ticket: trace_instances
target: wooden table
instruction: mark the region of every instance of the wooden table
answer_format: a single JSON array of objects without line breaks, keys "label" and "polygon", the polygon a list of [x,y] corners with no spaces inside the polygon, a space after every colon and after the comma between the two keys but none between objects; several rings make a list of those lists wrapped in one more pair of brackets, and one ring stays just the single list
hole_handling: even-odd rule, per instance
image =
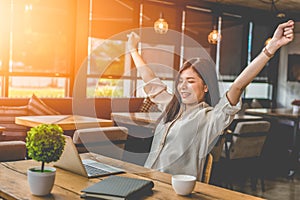
[{"label": "wooden table", "polygon": [[56,124],[60,126],[64,131],[80,129],[84,128],[101,127],[113,126],[113,122],[112,120],[102,119],[90,117],[75,115],[46,115],[42,116],[24,116],[16,117],[15,119],[15,123],[21,125],[29,127],[33,127],[38,125],[41,124]]},{"label": "wooden table", "polygon": [[[97,182],[106,177],[89,179],[82,176],[57,168],[57,172],[54,186],[50,195],[43,197],[33,196],[30,191],[26,173],[27,169],[33,166],[38,166],[41,164],[31,160],[23,160],[25,161],[7,162],[0,163],[0,197],[9,200],[17,200],[26,199],[31,200],[54,199],[80,199],[81,190]],[[231,200],[259,200],[260,198],[215,186],[198,182],[197,182],[194,190],[190,196],[177,196],[171,186],[171,176],[172,175],[156,171],[132,164],[98,155],[93,154],[85,154],[81,157],[88,157],[99,160],[104,163],[125,169],[126,173],[120,174],[119,176],[147,179],[153,180],[154,184],[153,195],[147,197],[144,199],[167,199],[165,200],[174,199],[193,199],[212,200],[216,199]]]},{"label": "wooden table", "polygon": [[[131,113],[127,112],[115,112],[111,113],[111,115],[112,120],[117,124],[124,124],[138,126],[142,126],[146,128],[154,129],[156,125],[157,121],[161,114],[160,112],[148,112],[150,113],[144,112],[135,112]],[[258,120],[263,118],[259,116],[247,115],[240,115],[236,114],[233,121],[235,123],[241,121]]]},{"label": "wooden table", "polygon": [[142,126],[146,128],[149,128],[154,129],[156,125],[156,123],[161,114],[161,112],[131,112],[133,113],[125,112],[113,112],[112,114],[111,112],[111,117],[114,122],[118,124],[119,123],[125,124],[138,126]]},{"label": "wooden table", "polygon": [[262,108],[259,108],[255,109],[247,109],[244,111],[248,114],[258,115],[266,118],[277,119],[282,119],[289,120],[293,122],[293,136],[292,153],[293,165],[290,170],[288,176],[294,176],[296,167],[296,165],[298,162],[297,141],[297,137],[299,128],[300,116],[300,112],[296,113],[291,110],[293,109],[281,108],[270,109]]}]

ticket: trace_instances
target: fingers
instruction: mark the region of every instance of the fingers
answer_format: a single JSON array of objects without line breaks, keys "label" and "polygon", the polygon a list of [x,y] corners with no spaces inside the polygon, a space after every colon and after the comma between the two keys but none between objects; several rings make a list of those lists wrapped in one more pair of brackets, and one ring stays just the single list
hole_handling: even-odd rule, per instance
[{"label": "fingers", "polygon": [[293,40],[294,36],[294,21],[292,20],[290,20],[286,22],[279,25],[277,29],[274,34],[274,37],[278,39],[283,39],[285,38],[289,40],[287,41],[289,41]]},{"label": "fingers", "polygon": [[133,36],[134,32],[132,32],[128,34],[127,35],[128,38]]},{"label": "fingers", "polygon": [[288,38],[293,38],[294,34],[292,29],[288,29],[290,30],[284,30],[284,31],[283,35]]},{"label": "fingers", "polygon": [[281,31],[286,31],[293,30],[294,26],[294,21],[292,20],[290,20],[284,23],[280,24],[279,24],[277,29],[279,30],[277,31],[283,30]]},{"label": "fingers", "polygon": [[290,20],[286,23],[289,25],[290,25],[294,26],[294,21],[292,20]]},{"label": "fingers", "polygon": [[283,28],[283,36],[284,36],[289,39],[293,39],[294,35],[294,30],[293,32],[294,28],[294,21],[290,20],[282,25],[286,26]]},{"label": "fingers", "polygon": [[289,27],[293,28],[294,26],[294,21],[292,20],[290,20],[286,22],[279,25],[280,28],[284,28]]},{"label": "fingers", "polygon": [[[292,20],[290,20],[286,22],[279,25],[278,26],[273,35],[272,39],[269,44],[268,49],[274,49],[276,50],[272,52],[274,52],[279,48],[284,45],[288,44],[290,42],[294,39],[294,21]],[[274,48],[275,47],[277,48]]]},{"label": "fingers", "polygon": [[132,33],[127,34],[128,39],[127,48],[130,52],[134,52],[136,50],[137,46],[138,43],[140,39],[139,35],[134,32],[130,32]]},{"label": "fingers", "polygon": [[134,32],[130,32],[132,33],[127,34],[128,39],[129,38],[133,37],[139,39],[139,35]]}]

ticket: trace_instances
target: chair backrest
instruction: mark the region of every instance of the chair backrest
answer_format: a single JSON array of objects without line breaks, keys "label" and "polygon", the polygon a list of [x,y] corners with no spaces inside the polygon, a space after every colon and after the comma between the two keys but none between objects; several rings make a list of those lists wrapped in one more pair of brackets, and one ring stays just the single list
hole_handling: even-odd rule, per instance
[{"label": "chair backrest", "polygon": [[230,159],[248,158],[260,156],[263,146],[270,128],[270,122],[266,121],[248,121],[246,122],[238,122],[234,130],[231,145],[230,145],[228,154]]},{"label": "chair backrest", "polygon": [[113,126],[115,127],[101,127],[95,128],[79,129],[75,131],[73,137],[73,141],[77,148],[79,153],[91,152],[122,160],[122,158],[128,134],[128,129],[125,127]]},{"label": "chair backrest", "polygon": [[226,139],[224,134],[220,136],[219,137],[217,143],[215,144],[210,153],[212,154],[213,158],[213,162],[218,162],[221,156],[224,144]]},{"label": "chair backrest", "polygon": [[210,180],[212,168],[213,162],[213,155],[210,153],[209,153],[206,158],[203,172],[202,181],[203,183],[207,183],[208,184]]}]

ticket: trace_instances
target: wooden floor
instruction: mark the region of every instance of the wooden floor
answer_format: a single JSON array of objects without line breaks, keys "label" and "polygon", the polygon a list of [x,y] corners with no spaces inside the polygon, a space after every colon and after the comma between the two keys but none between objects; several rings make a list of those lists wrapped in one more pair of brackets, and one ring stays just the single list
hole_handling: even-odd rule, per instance
[{"label": "wooden floor", "polygon": [[256,190],[252,190],[251,187],[250,182],[246,182],[248,183],[243,187],[238,186],[240,185],[234,185],[234,190],[260,197],[262,197],[271,200],[296,200],[300,199],[300,175],[298,175],[292,180],[290,180],[285,177],[269,178],[268,177],[265,181],[265,192],[262,192],[260,188],[260,187],[259,183]]},{"label": "wooden floor", "polygon": [[[254,190],[251,186],[250,179],[240,176],[245,172],[247,172],[255,167],[255,164],[248,163],[231,170],[232,174],[236,175],[237,179],[232,178],[232,189],[237,191],[272,200],[300,200],[300,152],[298,157],[298,163],[296,173],[293,180],[286,178],[291,164],[291,159],[289,151],[292,140],[292,133],[293,131],[291,127],[285,125],[272,123],[274,124],[271,128],[271,133],[267,138],[262,156],[264,161],[261,167],[257,168],[262,171],[265,176],[265,192],[262,192],[260,182],[259,180]],[[212,184],[224,187],[229,187],[228,184],[221,181],[224,175],[226,179],[231,176],[225,173],[229,171],[221,165],[219,166],[215,166],[216,168],[212,175]],[[300,144],[300,137],[298,137],[297,144]],[[298,153],[300,150],[300,146],[298,146]]]},{"label": "wooden floor", "polygon": [[[277,173],[273,173],[267,177],[265,177],[265,191],[263,192],[261,188],[261,183],[259,179],[256,185],[256,189],[252,188],[250,178],[234,179],[231,186],[222,182],[210,183],[212,184],[235,190],[244,193],[256,196],[265,198],[271,200],[300,200],[300,165],[299,163],[297,171],[293,179],[287,178],[287,174],[285,170],[278,170]],[[276,166],[273,167],[276,168]]]}]

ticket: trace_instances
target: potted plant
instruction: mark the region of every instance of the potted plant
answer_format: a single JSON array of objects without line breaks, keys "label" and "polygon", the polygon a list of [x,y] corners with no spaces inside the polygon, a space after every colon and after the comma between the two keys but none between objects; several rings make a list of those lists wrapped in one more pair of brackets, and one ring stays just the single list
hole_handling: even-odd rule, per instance
[{"label": "potted plant", "polygon": [[36,161],[41,162],[41,166],[31,168],[27,170],[29,186],[32,194],[40,196],[46,195],[50,193],[52,189],[54,183],[56,170],[54,167],[45,166],[45,163],[56,162],[60,157],[64,149],[65,143],[65,139],[62,128],[60,126],[51,124],[42,124],[32,128],[27,132],[26,145],[29,157]]}]

